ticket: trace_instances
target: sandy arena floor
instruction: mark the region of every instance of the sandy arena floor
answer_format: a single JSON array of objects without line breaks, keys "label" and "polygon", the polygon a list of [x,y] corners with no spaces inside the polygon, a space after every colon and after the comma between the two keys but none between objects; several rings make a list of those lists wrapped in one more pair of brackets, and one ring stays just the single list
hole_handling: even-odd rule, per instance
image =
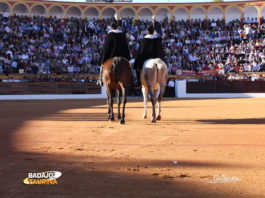
[{"label": "sandy arena floor", "polygon": [[[126,111],[126,125],[120,125],[118,121],[110,122],[106,120],[106,100],[68,100],[46,101],[0,101],[0,198],[25,198],[38,197],[61,198],[153,198],[182,197],[191,198],[195,197],[208,198],[247,197],[252,198],[265,197],[265,99],[209,99],[187,100],[167,100],[162,103],[162,120],[152,125],[150,121],[150,102],[148,110],[149,115],[147,120],[142,119],[143,108],[142,99],[129,99]],[[22,182],[29,172],[40,172],[52,170],[61,171],[63,175],[58,180],[58,185],[26,185]],[[224,180],[224,175],[230,182]],[[219,183],[212,183],[218,179]]]}]

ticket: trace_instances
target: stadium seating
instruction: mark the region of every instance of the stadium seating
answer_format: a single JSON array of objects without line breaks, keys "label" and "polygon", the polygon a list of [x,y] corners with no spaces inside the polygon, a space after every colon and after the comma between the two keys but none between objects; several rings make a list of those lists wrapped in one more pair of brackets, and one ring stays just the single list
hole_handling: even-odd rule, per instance
[{"label": "stadium seating", "polygon": [[[180,77],[197,77],[225,76],[232,73],[252,72],[256,73],[265,71],[265,60],[264,39],[265,27],[263,19],[263,5],[259,5],[261,9],[256,10],[256,4],[242,4],[242,9],[231,3],[221,3],[218,8],[215,4],[192,6],[187,10],[183,9],[191,4],[183,4],[181,8],[172,8],[175,12],[170,12],[165,8],[157,6],[156,11],[150,14],[147,9],[140,6],[140,11],[135,13],[132,7],[122,7],[117,14],[122,17],[120,22],[121,28],[127,35],[132,58],[134,58],[140,40],[143,36],[153,14],[155,13],[158,22],[157,31],[163,38],[164,51],[170,74]],[[0,9],[0,62],[0,73],[5,75],[12,74],[18,81],[23,75],[37,76],[41,74],[51,76],[45,79],[52,79],[52,76],[59,76],[80,74],[96,76],[99,71],[99,61],[100,51],[114,14],[111,6],[107,4],[101,4],[105,10],[101,12],[94,12],[98,4],[84,4],[84,12],[72,4],[67,11],[63,9],[62,3],[51,3],[51,7],[48,11],[43,5],[37,3],[30,9],[22,2],[10,6],[8,2],[0,2]],[[0,76],[1,79],[10,80],[10,77]],[[241,73],[238,77],[245,77]],[[235,74],[230,78],[235,78]],[[204,16],[207,11],[207,17]],[[244,20],[241,15],[245,16]]]}]

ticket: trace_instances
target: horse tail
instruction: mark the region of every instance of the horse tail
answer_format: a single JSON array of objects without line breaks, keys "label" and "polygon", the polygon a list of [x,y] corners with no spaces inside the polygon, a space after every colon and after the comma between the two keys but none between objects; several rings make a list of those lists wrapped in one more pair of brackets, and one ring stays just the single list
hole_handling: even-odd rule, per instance
[{"label": "horse tail", "polygon": [[125,58],[121,57],[115,57],[113,58],[112,67],[112,71],[114,75],[116,83],[117,85],[119,81],[125,86],[131,86],[133,81],[133,78],[131,73],[131,69],[129,61]]},{"label": "horse tail", "polygon": [[[153,77],[157,77],[155,78],[155,82],[157,82],[159,77],[159,75],[158,64],[157,59],[153,59],[149,61],[152,61],[153,67],[153,72],[157,73],[153,75],[155,76]],[[150,75],[149,77],[148,72],[144,72],[144,79],[146,79],[150,78]],[[147,65],[147,63],[146,61],[144,64],[144,68],[146,63]]]},{"label": "horse tail", "polygon": [[158,82],[159,78],[158,80],[159,76],[158,64],[159,63],[155,62],[156,74],[156,82]]},{"label": "horse tail", "polygon": [[116,83],[117,85],[118,81],[118,79],[117,81],[118,77],[118,71],[121,64],[120,65],[121,58],[119,57],[114,57],[113,59],[112,70],[114,74]]},{"label": "horse tail", "polygon": [[118,66],[118,61],[119,63],[118,58],[119,57],[114,57],[113,59],[112,70],[115,74],[116,73]]}]

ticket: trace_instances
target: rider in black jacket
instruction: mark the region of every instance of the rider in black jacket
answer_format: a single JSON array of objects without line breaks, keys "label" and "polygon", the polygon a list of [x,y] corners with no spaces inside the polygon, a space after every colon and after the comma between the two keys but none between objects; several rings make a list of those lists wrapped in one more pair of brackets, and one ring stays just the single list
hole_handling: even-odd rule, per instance
[{"label": "rider in black jacket", "polygon": [[165,61],[162,44],[162,40],[160,36],[154,31],[154,29],[153,25],[150,25],[147,30],[147,34],[140,42],[139,48],[136,54],[136,56],[134,64],[134,69],[136,70],[137,78],[138,82],[140,82],[140,76],[141,70],[145,61],[148,59],[153,58],[159,58]]},{"label": "rider in black jacket", "polygon": [[[103,46],[100,56],[100,60],[99,60],[101,65],[107,60],[110,58],[117,57],[122,57],[126,58],[129,61],[131,59],[128,44],[126,37],[127,36],[118,29],[118,24],[115,22],[114,21],[111,25],[111,29],[108,33]],[[102,68],[100,71],[100,83],[102,83]]]}]

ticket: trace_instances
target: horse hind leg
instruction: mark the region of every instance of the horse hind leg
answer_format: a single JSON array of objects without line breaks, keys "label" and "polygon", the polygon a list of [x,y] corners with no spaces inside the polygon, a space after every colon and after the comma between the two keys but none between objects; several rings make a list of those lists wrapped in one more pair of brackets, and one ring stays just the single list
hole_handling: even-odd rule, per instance
[{"label": "horse hind leg", "polygon": [[[161,119],[160,112],[160,103],[159,101],[156,115],[156,120],[160,120]],[[158,87],[158,89],[154,91],[155,97],[157,102],[157,98],[158,98],[160,94],[160,90]],[[156,104],[155,107],[156,109]]]},{"label": "horse hind leg", "polygon": [[110,120],[112,121],[116,120],[114,118],[113,103],[113,97],[111,94],[111,101],[110,99],[111,109],[111,115]]},{"label": "horse hind leg", "polygon": [[156,103],[156,93],[154,93],[153,88],[149,86],[148,89],[148,91],[150,95],[152,106],[152,117],[151,122],[154,123],[156,122],[156,115],[155,111]]},{"label": "horse hind leg", "polygon": [[107,98],[108,110],[107,119],[110,120],[111,118],[111,99],[112,95],[111,97],[111,91],[109,87],[107,85],[106,87]]},{"label": "horse hind leg", "polygon": [[121,93],[120,95],[121,90],[118,89],[116,92],[117,94],[117,106],[118,110],[117,119],[121,119],[120,111],[121,99]]},{"label": "horse hind leg", "polygon": [[125,124],[125,107],[127,100],[126,95],[127,89],[123,86],[121,86],[122,94],[122,101],[123,105],[122,110],[122,114],[120,124]]},{"label": "horse hind leg", "polygon": [[158,102],[157,115],[156,120],[161,120],[161,102],[164,94],[165,88],[164,84],[163,86],[160,87],[160,91],[158,97]]},{"label": "horse hind leg", "polygon": [[147,109],[148,95],[148,90],[143,86],[142,85],[142,90],[144,101],[144,111],[143,118],[146,119],[147,117]]},{"label": "horse hind leg", "polygon": [[161,120],[161,101],[158,101],[157,113],[156,120],[159,120],[157,121]]},{"label": "horse hind leg", "polygon": [[113,121],[114,121],[113,105],[113,100],[112,91],[108,86],[106,89],[107,95],[108,99],[107,97],[108,109],[108,120]]}]

